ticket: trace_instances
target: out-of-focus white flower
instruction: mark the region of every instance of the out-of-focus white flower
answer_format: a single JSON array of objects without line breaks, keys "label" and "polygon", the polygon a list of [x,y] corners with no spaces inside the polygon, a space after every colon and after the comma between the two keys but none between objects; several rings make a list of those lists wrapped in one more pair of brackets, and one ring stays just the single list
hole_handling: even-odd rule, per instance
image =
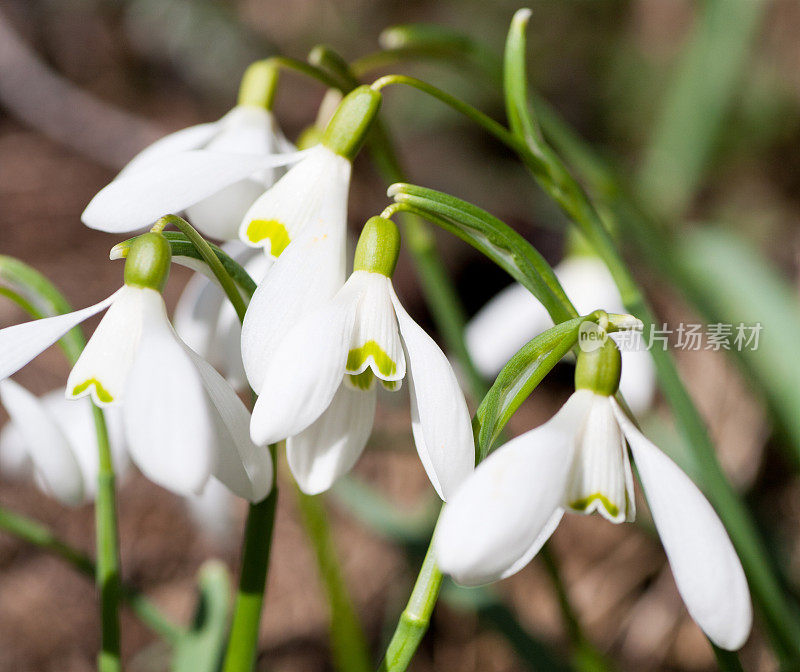
[{"label": "out-of-focus white flower", "polygon": [[[256,199],[276,181],[280,168],[298,161],[302,155],[283,136],[269,107],[272,96],[261,93],[255,96],[240,95],[240,103],[218,121],[196,125],[170,134],[152,144],[133,158],[114,180],[94,197],[82,214],[82,221],[91,228],[112,232],[132,231],[150,225],[164,214],[185,212],[192,224],[205,235],[220,240],[235,240],[243,216]],[[261,61],[250,67],[243,80],[243,92],[248,83],[259,85],[258,78],[270,77]]]},{"label": "out-of-focus white flower", "polygon": [[[95,497],[98,470],[98,452],[91,403],[87,399],[76,403],[65,400],[63,390],[54,390],[40,399],[12,380],[0,380],[0,401],[9,414],[9,421],[0,432],[0,471],[14,478],[33,478],[42,490],[66,504],[75,506]],[[118,474],[124,474],[128,465],[122,434],[121,418],[117,409],[107,409],[106,420],[115,468]]]},{"label": "out-of-focus white flower", "polygon": [[685,473],[638,430],[613,398],[620,377],[617,363],[616,381],[608,377],[608,361],[594,370],[601,372],[594,380],[579,376],[585,352],[579,353],[575,392],[551,421],[508,442],[480,464],[446,506],[435,534],[435,552],[439,566],[461,584],[476,585],[510,576],[529,562],[556,528],[565,510],[586,513],[596,511],[615,524],[635,518],[631,467],[625,443],[630,447],[654,522],[668,558],[679,591],[692,617],[716,645],[731,650],[740,648],[749,636],[753,616],[744,571],[723,525],[706,499]]},{"label": "out-of-focus white flower", "polygon": [[[468,349],[477,369],[487,377],[494,377],[512,356],[533,337],[552,326],[552,322],[546,310],[530,292],[518,283],[504,289],[481,309],[467,325],[465,336]],[[619,292],[605,264],[595,256],[579,255],[565,258],[554,270],[567,295],[582,315],[599,308],[616,313],[626,313]],[[620,389],[634,413],[644,412],[651,405],[655,391],[655,370],[649,353],[644,350],[627,350],[623,353],[624,363]]]},{"label": "out-of-focus white flower", "polygon": [[[257,448],[249,439],[249,413],[232,388],[213,368],[180,340],[168,319],[161,292],[169,263],[169,245],[161,235],[152,233],[139,237],[129,251],[125,272],[126,284],[105,301],[80,311],[24,323],[0,330],[0,380],[8,377],[88,317],[109,308],[69,375],[66,396],[76,398],[90,395],[99,406],[121,403],[128,449],[136,465],[153,481],[180,494],[199,493],[213,474],[235,493],[251,501],[261,501],[272,487],[272,465],[266,450]],[[149,268],[154,257],[160,259],[155,272]]]},{"label": "out-of-focus white flower", "polygon": [[[186,344],[224,375],[230,384],[236,389],[243,389],[247,383],[241,356],[241,325],[235,311],[216,280],[202,273],[196,273],[187,284],[175,308],[173,323],[177,333]],[[251,277],[257,282],[262,281],[273,260],[259,251],[245,246],[238,241],[231,241],[222,247],[235,261],[241,264]]]},{"label": "out-of-focus white flower", "polygon": [[[259,396],[252,418],[251,435],[256,443],[265,444],[287,439],[287,460],[301,488],[311,495],[325,490],[357,461],[371,432],[376,400],[376,377],[387,389],[396,390],[407,375],[412,405],[412,426],[418,453],[430,479],[440,497],[447,498],[473,467],[474,453],[471,425],[466,403],[448,361],[436,344],[406,313],[395,294],[390,277],[396,263],[399,236],[392,221],[373,217],[365,226],[357,247],[354,273],[334,297],[303,316],[282,335],[270,338],[267,350],[260,332],[246,321],[242,339],[247,372],[256,371]],[[306,281],[302,275],[284,277],[280,284],[268,274],[267,280],[278,301],[292,301],[296,286]]]}]

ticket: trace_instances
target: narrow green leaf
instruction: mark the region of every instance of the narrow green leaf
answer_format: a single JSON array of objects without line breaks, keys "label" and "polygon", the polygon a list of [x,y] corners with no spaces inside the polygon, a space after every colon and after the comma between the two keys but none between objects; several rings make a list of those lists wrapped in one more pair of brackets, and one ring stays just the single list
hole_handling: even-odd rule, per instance
[{"label": "narrow green leaf", "polygon": [[650,206],[665,217],[679,216],[683,213],[696,189],[715,147],[721,129],[734,98],[767,5],[764,0],[709,0],[703,3],[677,70],[676,77],[666,93],[659,119],[655,123],[645,162],[639,175],[639,188]]},{"label": "narrow green leaf", "polygon": [[[800,326],[800,306],[795,290],[753,246],[731,232],[716,228],[706,228],[685,232],[677,244],[674,259],[695,304],[703,310],[707,320],[732,326],[729,342],[731,351],[764,392],[781,425],[792,439],[795,459],[800,459],[800,360],[795,354]],[[737,326],[742,323],[751,326],[760,324],[763,328],[758,336],[757,347],[742,340],[737,344]],[[747,329],[742,335],[746,338],[753,334]]]},{"label": "narrow green leaf", "polygon": [[475,423],[479,426],[477,453],[477,461],[483,460],[491,449],[506,424],[513,414],[552,368],[566,355],[576,342],[579,328],[584,318],[575,318],[559,324],[537,336],[520,349],[501,371],[492,387],[477,410]]},{"label": "narrow green leaf", "polygon": [[577,313],[569,300],[550,266],[534,247],[510,227],[484,210],[453,196],[434,190],[407,184],[393,184],[388,193],[396,202],[408,205],[414,211],[469,243],[491,259],[530,291],[543,305],[556,323],[576,317]]},{"label": "narrow green leaf", "polygon": [[526,60],[526,33],[527,25],[531,15],[531,9],[520,9],[515,14],[512,20],[505,47],[503,76],[504,92],[509,125],[513,132],[531,145],[536,138],[541,138],[541,132],[529,111],[529,99]]},{"label": "narrow green leaf", "polygon": [[328,523],[328,516],[321,498],[307,495],[296,488],[297,500],[302,520],[314,552],[321,581],[325,591],[329,608],[329,629],[334,669],[340,672],[370,672],[372,668],[365,635],[347,588]]},{"label": "narrow green leaf", "polygon": [[[245,293],[247,297],[251,297],[257,286],[245,269],[220,248],[212,243],[208,244],[220,261],[225,270]],[[170,244],[173,258],[180,257],[194,260],[198,262],[205,263],[201,255],[195,246],[183,232],[165,231],[162,233]],[[111,255],[112,259],[124,258],[136,238],[131,238],[116,245],[112,248]]]},{"label": "narrow green leaf", "polygon": [[172,672],[215,672],[219,669],[224,651],[228,627],[231,598],[231,583],[228,571],[220,561],[209,561],[201,567],[198,579],[199,596],[192,625],[189,631],[178,639],[171,667]]}]

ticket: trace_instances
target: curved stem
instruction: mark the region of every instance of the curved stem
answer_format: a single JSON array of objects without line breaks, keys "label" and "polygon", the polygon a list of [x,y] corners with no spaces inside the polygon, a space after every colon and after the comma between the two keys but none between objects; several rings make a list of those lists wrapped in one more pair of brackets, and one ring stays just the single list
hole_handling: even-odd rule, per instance
[{"label": "curved stem", "polygon": [[[88,556],[70,546],[55,536],[46,526],[23,515],[0,508],[0,529],[65,561],[78,571],[90,578],[94,577],[97,571],[95,562]],[[170,643],[175,643],[184,633],[183,629],[172,622],[151,602],[136,589],[122,584],[120,588],[120,595],[142,622],[154,632]]]},{"label": "curved stem", "polygon": [[[264,598],[271,548],[277,499],[277,486],[272,491],[266,499],[259,503],[250,505],[246,523],[242,554],[240,578],[227,650],[223,668],[224,672],[251,672],[254,666],[257,651],[261,614]],[[275,464],[275,446],[270,446],[274,466]]]},{"label": "curved stem", "polygon": [[435,562],[432,545],[427,550],[423,563],[406,607],[402,613],[397,626],[379,668],[379,672],[402,672],[406,670],[429,626],[431,614],[438,598],[443,576]]},{"label": "curved stem", "polygon": [[180,230],[192,243],[216,277],[235,310],[240,321],[244,319],[246,304],[233,279],[225,269],[209,243],[200,235],[198,231],[185,220],[175,215],[168,215],[161,218],[151,230],[161,232],[166,226],[171,224]]}]

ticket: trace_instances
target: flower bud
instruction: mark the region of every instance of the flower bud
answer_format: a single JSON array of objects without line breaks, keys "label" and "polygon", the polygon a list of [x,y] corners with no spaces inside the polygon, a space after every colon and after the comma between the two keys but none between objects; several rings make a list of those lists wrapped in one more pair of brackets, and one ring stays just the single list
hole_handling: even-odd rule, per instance
[{"label": "flower bud", "polygon": [[360,86],[348,94],[341,102],[324,132],[321,143],[337,154],[349,160],[353,159],[363,144],[381,105],[382,97],[380,93],[367,86]]},{"label": "flower bud", "polygon": [[239,91],[237,104],[241,106],[251,106],[271,110],[272,108],[279,75],[279,67],[269,59],[253,62],[246,70],[242,78]]},{"label": "flower bud", "polygon": [[601,346],[591,350],[582,349],[578,352],[575,374],[575,389],[587,389],[600,395],[611,396],[615,394],[619,387],[621,372],[621,354],[615,342],[610,338],[606,338]]},{"label": "flower bud", "polygon": [[369,219],[364,226],[360,235],[355,252],[354,265],[354,271],[366,271],[381,274],[391,278],[396,266],[400,245],[400,235],[396,225],[392,220],[377,216]]},{"label": "flower bud", "polygon": [[124,272],[124,280],[126,285],[137,287],[154,289],[159,292],[163,290],[169,274],[171,259],[171,249],[169,243],[162,234],[150,232],[139,236],[132,244],[127,254]]}]

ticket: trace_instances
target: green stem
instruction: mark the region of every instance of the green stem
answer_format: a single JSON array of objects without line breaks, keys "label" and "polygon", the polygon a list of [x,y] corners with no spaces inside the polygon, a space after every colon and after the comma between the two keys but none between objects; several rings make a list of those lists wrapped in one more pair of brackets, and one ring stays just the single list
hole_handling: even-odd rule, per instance
[{"label": "green stem", "polygon": [[[785,650],[800,658],[800,618],[795,607],[790,605],[770,564],[762,541],[749,514],[728,481],[717,459],[705,425],[680,378],[672,356],[668,351],[654,347],[651,351],[655,363],[661,388],[683,435],[702,471],[701,485],[722,519],[736,547],[748,577],[751,590],[760,606],[773,638]],[[555,153],[543,144],[532,149],[485,114],[426,83],[400,75],[390,75],[376,81],[373,86],[379,89],[394,83],[406,84],[431,95],[473,120],[517,153],[546,193],[558,203],[589,241],[610,270],[628,311],[643,321],[645,338],[655,326],[655,317],[617,249],[600,216],[584,192]]]},{"label": "green stem", "polygon": [[208,242],[200,235],[198,231],[185,220],[175,215],[167,215],[159,220],[153,228],[153,231],[161,232],[166,226],[171,224],[180,230],[193,244],[217,279],[235,310],[240,321],[243,320],[247,306],[233,279],[225,269],[222,263]]},{"label": "green stem", "polygon": [[[224,672],[251,672],[254,666],[258,645],[258,637],[268,569],[277,500],[277,484],[267,498],[259,503],[250,505],[244,535],[241,565],[241,573],[228,645],[223,668]],[[270,447],[275,466],[275,445]]]},{"label": "green stem", "polygon": [[432,547],[429,546],[408,603],[402,614],[379,668],[379,672],[405,672],[429,626],[431,614],[437,600],[443,577],[435,562]]},{"label": "green stem", "polygon": [[366,639],[350,596],[337,557],[336,549],[330,530],[327,513],[320,497],[306,495],[296,487],[297,501],[303,524],[312,546],[320,576],[330,609],[329,613],[331,644],[335,669],[341,672],[366,672],[371,669],[370,660]]},{"label": "green stem", "polygon": [[[97,567],[90,557],[70,546],[58,538],[45,526],[20,514],[0,508],[0,529],[65,561],[78,571],[89,578],[96,577]],[[123,585],[120,589],[120,595],[144,624],[167,641],[174,644],[183,633],[182,629],[173,623],[153,604],[135,588]]]},{"label": "green stem", "polygon": [[95,505],[97,544],[97,554],[96,580],[100,591],[102,644],[98,659],[98,669],[102,672],[113,672],[121,670],[120,651],[120,624],[119,620],[120,574],[116,509],[115,477],[107,429],[103,412],[97,406],[93,406],[93,410],[99,455],[98,487]]},{"label": "green stem", "polygon": [[[96,583],[100,597],[101,617],[101,649],[98,655],[98,671],[103,672],[119,672],[122,668],[120,656],[120,624],[119,617],[120,583],[116,503],[114,471],[105,419],[101,409],[93,405],[93,410],[98,450],[98,486],[95,507],[97,563],[96,572]],[[72,308],[63,296],[49,280],[29,266],[13,258],[2,256],[0,260],[0,277],[30,295],[30,302],[12,290],[3,293],[29,312],[34,318],[71,312]],[[85,346],[86,341],[79,327],[75,327],[59,341],[69,361],[74,366]]]}]

